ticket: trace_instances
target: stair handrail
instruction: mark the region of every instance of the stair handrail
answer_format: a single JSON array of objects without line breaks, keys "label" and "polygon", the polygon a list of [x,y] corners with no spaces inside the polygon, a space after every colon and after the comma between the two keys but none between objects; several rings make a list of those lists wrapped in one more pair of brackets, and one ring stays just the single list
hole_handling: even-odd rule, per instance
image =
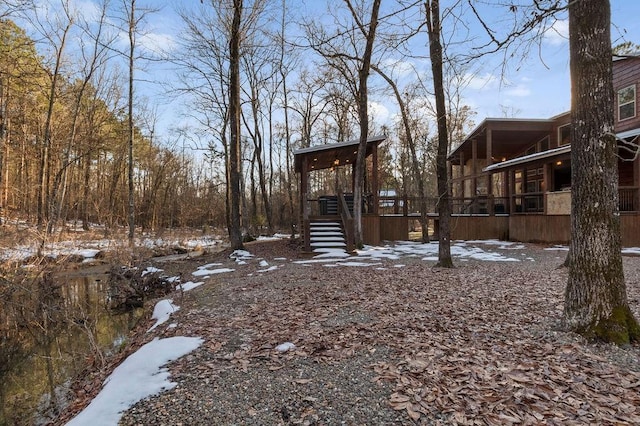
[{"label": "stair handrail", "polygon": [[352,252],[355,248],[355,244],[353,220],[352,216],[350,212],[343,192],[340,190],[338,191],[339,205],[339,211],[343,225],[345,237],[346,249],[348,253]]}]

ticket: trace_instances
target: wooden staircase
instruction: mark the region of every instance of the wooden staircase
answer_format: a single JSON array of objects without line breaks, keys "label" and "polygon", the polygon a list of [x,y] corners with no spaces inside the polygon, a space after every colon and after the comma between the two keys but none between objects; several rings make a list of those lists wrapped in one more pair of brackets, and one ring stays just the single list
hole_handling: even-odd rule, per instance
[{"label": "wooden staircase", "polygon": [[345,253],[347,252],[347,245],[343,228],[341,223],[336,221],[316,219],[310,223],[310,247],[312,252],[317,253],[325,253],[341,251]]}]

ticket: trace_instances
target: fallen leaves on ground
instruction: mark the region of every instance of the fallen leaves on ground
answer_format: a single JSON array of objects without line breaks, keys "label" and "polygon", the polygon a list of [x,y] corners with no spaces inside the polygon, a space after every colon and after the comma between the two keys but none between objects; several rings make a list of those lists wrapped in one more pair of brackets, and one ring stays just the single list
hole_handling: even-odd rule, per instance
[{"label": "fallen leaves on ground", "polygon": [[[407,423],[476,425],[535,424],[640,424],[640,349],[636,346],[625,348],[591,344],[560,327],[566,270],[556,268],[562,261],[534,246],[528,246],[537,262],[461,262],[456,269],[433,269],[431,263],[414,259],[401,259],[405,267],[394,269],[392,261],[383,261],[383,268],[330,268],[317,264],[303,266],[283,261],[281,267],[266,274],[248,276],[242,269],[224,277],[217,277],[185,296],[184,307],[176,316],[182,324],[176,332],[202,336],[209,342],[203,346],[215,356],[218,368],[240,369],[250,375],[259,369],[277,372],[293,359],[302,358],[328,365],[338,364],[359,354],[383,351],[388,355],[368,366],[373,375],[372,386],[382,383],[393,386],[388,398],[389,409],[405,413]],[[640,290],[636,272],[640,258],[625,258],[632,312],[638,317]],[[290,386],[303,387],[315,382],[331,381],[332,377],[299,377]],[[275,347],[284,342],[294,343],[295,349],[280,353]],[[301,420],[319,416],[310,408],[299,414]],[[313,404],[314,395],[307,395],[304,403]],[[249,416],[255,416],[256,410],[249,407]]]}]

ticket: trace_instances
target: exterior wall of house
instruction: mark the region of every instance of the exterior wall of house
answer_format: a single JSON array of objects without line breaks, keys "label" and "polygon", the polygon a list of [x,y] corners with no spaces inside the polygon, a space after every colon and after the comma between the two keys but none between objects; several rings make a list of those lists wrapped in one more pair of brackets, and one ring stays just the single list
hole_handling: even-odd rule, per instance
[{"label": "exterior wall of house", "polygon": [[568,130],[568,127],[564,127],[570,123],[570,113],[566,113],[561,115],[557,117],[553,126],[552,132],[550,136],[550,149],[565,145],[570,142],[570,140],[562,139],[564,135],[566,138],[566,133],[561,133],[561,128]]},{"label": "exterior wall of house", "polygon": [[[615,109],[615,127],[616,133],[627,131],[640,127],[640,116],[638,106],[638,97],[640,94],[640,58],[628,58],[620,60],[613,61],[613,73],[614,79],[613,83],[615,95],[614,99]],[[619,120],[618,111],[618,98],[617,94],[619,90],[635,84],[636,90],[635,117],[624,120]]]},{"label": "exterior wall of house", "polygon": [[545,205],[546,207],[545,214],[550,215],[569,215],[571,211],[571,191],[557,191],[555,192],[547,192],[545,195]]}]

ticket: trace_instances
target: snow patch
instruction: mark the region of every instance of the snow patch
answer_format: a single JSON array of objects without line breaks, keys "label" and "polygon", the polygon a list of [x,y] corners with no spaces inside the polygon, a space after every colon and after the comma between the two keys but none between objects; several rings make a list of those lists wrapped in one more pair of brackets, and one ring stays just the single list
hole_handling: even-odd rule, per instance
[{"label": "snow patch", "polygon": [[286,352],[293,350],[297,349],[296,348],[295,344],[294,344],[290,342],[286,342],[276,346],[275,350],[276,349],[279,352],[283,353]]},{"label": "snow patch", "polygon": [[126,410],[142,399],[174,388],[177,384],[169,380],[170,376],[168,369],[161,367],[185,355],[199,347],[204,341],[200,338],[179,336],[163,339],[157,338],[143,346],[137,351],[131,355],[120,365],[113,372],[105,381],[101,391],[86,408],[67,424],[67,426],[97,425],[116,425]]},{"label": "snow patch", "polygon": [[179,309],[178,305],[173,305],[173,299],[165,299],[156,303],[152,316],[152,319],[156,319],[156,323],[147,331],[147,333],[153,330],[160,325],[166,322],[170,317],[172,313],[178,311]]},{"label": "snow patch", "polygon": [[176,287],[175,286],[176,290],[188,291],[200,286],[201,285],[205,283],[203,282],[196,282],[188,281],[188,282],[180,284],[179,283]]}]

